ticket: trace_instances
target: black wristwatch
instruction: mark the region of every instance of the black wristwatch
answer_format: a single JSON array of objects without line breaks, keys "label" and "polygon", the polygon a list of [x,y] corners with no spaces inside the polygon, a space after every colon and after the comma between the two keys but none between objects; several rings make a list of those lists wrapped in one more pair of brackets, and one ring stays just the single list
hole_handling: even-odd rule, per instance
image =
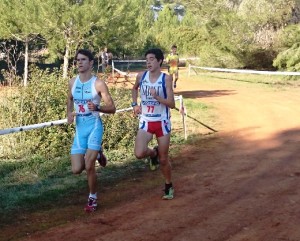
[{"label": "black wristwatch", "polygon": [[133,107],[137,106],[138,104],[136,102],[132,102],[131,105]]},{"label": "black wristwatch", "polygon": [[95,110],[96,111],[100,112],[100,105],[96,105]]}]

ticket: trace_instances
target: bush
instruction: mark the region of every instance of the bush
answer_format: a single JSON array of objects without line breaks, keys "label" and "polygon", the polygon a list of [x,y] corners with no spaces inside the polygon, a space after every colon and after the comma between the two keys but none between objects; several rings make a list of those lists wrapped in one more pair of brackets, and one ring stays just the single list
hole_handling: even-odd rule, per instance
[{"label": "bush", "polygon": [[[102,118],[105,128],[103,140],[103,145],[104,149],[109,150],[127,150],[133,146],[134,140],[137,130],[138,124],[138,120],[133,118],[132,111],[126,111],[128,112],[123,112],[112,115],[107,115]],[[131,93],[129,90],[120,88],[111,88],[110,91],[116,105],[117,109],[121,109],[128,108],[131,102]]]},{"label": "bush", "polygon": [[[18,87],[14,88],[10,96],[5,97],[5,101],[1,101],[0,110],[2,114],[0,118],[0,128],[8,128],[52,121],[66,118],[66,105],[68,85],[66,80],[62,79],[61,74],[57,69],[51,70],[43,70],[33,67],[30,73],[29,85],[26,87]],[[3,143],[0,158],[28,158],[29,156],[36,155],[40,156],[46,160],[62,156],[68,155],[73,138],[74,130],[74,125],[61,125],[21,132],[0,136],[1,143]],[[103,144],[105,149],[112,149],[123,150],[133,146],[133,139],[136,131],[137,121],[133,120],[130,112],[117,114],[103,117],[104,127],[105,125],[104,142]],[[125,89],[119,89],[113,88],[110,91],[118,109],[130,106],[130,91]]]},{"label": "bush", "polygon": [[[16,87],[12,95],[7,98],[7,101],[0,106],[2,113],[4,113],[1,117],[3,125],[0,128],[7,128],[28,125],[56,120],[65,118],[66,114],[65,108],[66,104],[67,88],[67,83],[61,77],[60,72],[56,69],[50,72],[49,70],[41,70],[33,66],[30,72],[29,85],[26,87]],[[33,154],[41,155],[48,159],[67,153],[64,146],[69,145],[72,131],[72,127],[64,125],[49,128],[45,128],[11,134],[7,136],[1,136],[4,140],[5,150],[1,153],[3,158],[23,158]]]}]

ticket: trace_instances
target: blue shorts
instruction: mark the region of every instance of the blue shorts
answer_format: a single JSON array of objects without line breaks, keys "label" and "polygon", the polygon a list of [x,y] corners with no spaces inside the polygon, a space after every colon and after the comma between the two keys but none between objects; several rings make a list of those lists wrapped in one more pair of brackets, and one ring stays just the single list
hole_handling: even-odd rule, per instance
[{"label": "blue shorts", "polygon": [[98,151],[101,150],[102,139],[103,135],[103,126],[102,121],[100,117],[90,116],[84,117],[86,116],[76,116],[76,131],[73,143],[71,150],[71,154],[85,154],[87,149],[96,150]]}]

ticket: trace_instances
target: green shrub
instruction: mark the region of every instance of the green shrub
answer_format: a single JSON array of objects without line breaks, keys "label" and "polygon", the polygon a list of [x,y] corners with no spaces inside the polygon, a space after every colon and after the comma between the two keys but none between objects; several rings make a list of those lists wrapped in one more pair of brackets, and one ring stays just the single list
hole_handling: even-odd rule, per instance
[{"label": "green shrub", "polygon": [[[138,125],[138,120],[132,116],[132,110],[124,112],[117,113],[113,115],[107,115],[102,118],[104,125],[105,129],[103,139],[103,148],[110,151],[112,150],[121,151],[121,150],[126,151],[130,148],[132,149]],[[116,88],[112,88],[110,91],[118,110],[119,109],[129,108],[131,101],[131,93],[128,89]]]},{"label": "green shrub", "polygon": [[[29,85],[26,87],[18,87],[14,88],[4,101],[1,101],[0,110],[3,114],[0,118],[0,128],[9,128],[46,122],[58,120],[66,118],[66,105],[68,85],[67,81],[62,79],[61,74],[57,69],[53,70],[43,70],[33,67],[30,73]],[[74,125],[65,125],[55,126],[16,133],[0,136],[0,140],[3,144],[1,149],[0,158],[26,158],[33,155],[38,155],[48,160],[56,157],[68,155],[74,134]],[[105,129],[103,145],[105,149],[125,150],[129,147],[133,147],[133,139],[136,132],[137,121],[132,118],[131,111],[127,112],[112,115],[102,116]],[[126,108],[130,106],[131,94],[130,90],[113,88],[110,91],[118,109]]]}]

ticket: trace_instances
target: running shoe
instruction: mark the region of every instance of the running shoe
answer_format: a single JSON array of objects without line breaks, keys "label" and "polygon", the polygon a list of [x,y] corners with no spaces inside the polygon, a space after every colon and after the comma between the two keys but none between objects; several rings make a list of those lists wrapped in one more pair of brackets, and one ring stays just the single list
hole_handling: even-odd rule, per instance
[{"label": "running shoe", "polygon": [[107,164],[107,159],[103,152],[104,151],[99,151],[97,158],[97,160],[102,167],[105,167]]},{"label": "running shoe", "polygon": [[163,200],[172,200],[174,197],[174,189],[175,188],[171,187],[167,190],[165,190],[165,193],[162,197]]},{"label": "running shoe", "polygon": [[96,211],[97,207],[97,199],[90,197],[88,198],[88,202],[84,209],[86,212],[92,212]]},{"label": "running shoe", "polygon": [[159,157],[158,152],[158,146],[156,146],[152,149],[156,150],[156,154],[157,153],[155,157],[151,158],[150,156],[149,161],[150,170],[154,171],[155,170],[157,169],[159,165],[159,162],[158,155]]}]

